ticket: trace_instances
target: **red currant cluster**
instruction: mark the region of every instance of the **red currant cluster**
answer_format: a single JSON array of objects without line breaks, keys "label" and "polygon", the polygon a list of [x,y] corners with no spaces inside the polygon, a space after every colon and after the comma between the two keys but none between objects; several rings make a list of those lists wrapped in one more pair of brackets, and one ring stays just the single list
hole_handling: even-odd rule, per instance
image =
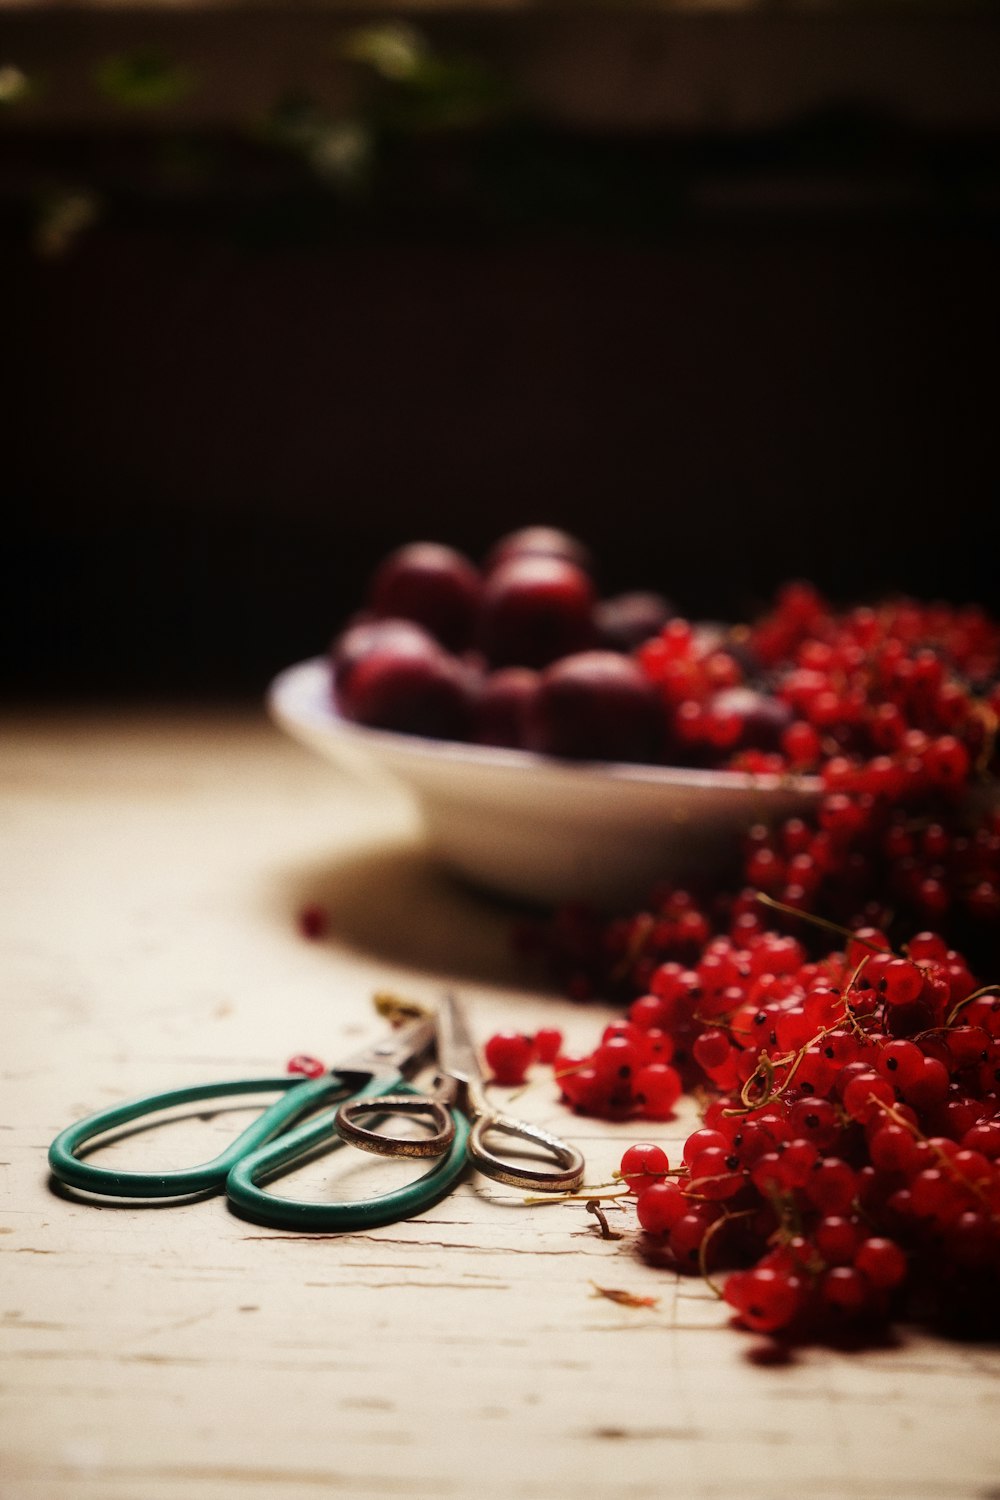
[{"label": "red currant cluster", "polygon": [[856,933],[845,949],[811,963],[796,942],[764,932],[740,951],[726,937],[710,942],[695,972],[665,964],[632,1013],[687,1033],[698,1023],[692,1052],[718,1091],[673,1172],[660,1147],[644,1142],[625,1151],[620,1172],[637,1199],[638,1223],[652,1235],[664,1237],[671,1260],[682,1270],[737,1266],[723,1293],[745,1325],[764,1332],[848,1315],[869,1320],[886,1316],[896,1291],[923,1279],[954,1305],[977,1281],[1000,1270],[1000,1002],[998,986],[979,991],[963,959],[937,933],[922,933],[897,956],[881,933],[871,929]]},{"label": "red currant cluster", "polygon": [[[698,627],[679,616],[667,622],[659,633],[637,647],[636,657],[646,674],[657,688],[673,720],[674,736],[679,746],[694,755],[703,750],[706,758],[724,758],[743,739],[745,727],[740,707],[754,707],[763,712],[765,700],[754,703],[743,689],[745,675],[743,663],[727,646],[727,635],[718,629]],[[769,737],[776,743],[784,722],[784,711],[776,704],[777,719],[776,732]]]},{"label": "red currant cluster", "polygon": [[554,1063],[562,1046],[562,1033],[554,1028],[541,1028],[532,1035],[512,1032],[494,1033],[484,1044],[484,1056],[494,1082],[507,1086],[516,1086],[523,1083],[529,1067],[536,1062],[549,1064]]},{"label": "red currant cluster", "polygon": [[636,650],[637,659],[664,699],[679,760],[758,772],[814,772],[842,755],[888,757],[867,779],[898,783],[904,793],[962,783],[971,763],[987,766],[993,759],[995,722],[1000,711],[1000,631],[982,610],[898,601],[836,613],[806,584],[794,584],[781,591],[774,610],[753,625],[726,632],[698,627],[676,617]]},{"label": "red currant cluster", "polygon": [[[938,1305],[953,1313],[979,1278],[995,1278],[1000,1259],[1000,989],[979,990],[968,963],[940,933],[922,932],[897,952],[884,931],[858,921],[844,951],[813,951],[768,923],[767,899],[746,887],[734,898],[721,896],[710,909],[682,890],[656,892],[645,911],[601,925],[580,910],[560,913],[552,926],[585,983],[612,983],[633,996],[625,1023],[607,1030],[595,1054],[560,1079],[564,1098],[577,1109],[614,1118],[630,1112],[624,1077],[608,1088],[613,1055],[636,1067],[649,1047],[690,1085],[711,1090],[703,1127],[688,1138],[679,1167],[672,1173],[659,1147],[643,1144],[626,1152],[621,1172],[637,1196],[638,1221],[682,1270],[737,1265],[724,1293],[746,1325],[765,1331],[846,1315],[871,1322],[919,1285],[935,1285]],[[786,851],[826,832],[797,820],[781,829]],[[992,814],[969,839],[969,848],[994,847],[998,821]],[[802,934],[827,933],[834,923],[814,917],[801,919]],[[747,859],[758,864],[766,841],[755,831]],[[925,824],[936,856],[944,825]],[[626,1060],[622,1041],[636,1049]]]},{"label": "red currant cluster", "polygon": [[621,1174],[636,1197],[638,1222],[674,1266],[687,1270],[730,1269],[723,1293],[744,1325],[763,1331],[870,1323],[915,1300],[949,1316],[992,1300],[981,1295],[1000,1267],[1000,990],[978,987],[971,968],[995,964],[1000,913],[1000,814],[974,793],[974,778],[995,766],[997,630],[980,611],[898,604],[834,616],[811,589],[795,585],[744,639],[746,658],[763,664],[786,721],[767,728],[757,706],[756,745],[748,748],[721,710],[747,689],[738,653],[674,620],[638,656],[674,713],[675,733],[709,762],[758,770],[811,770],[821,777],[815,816],[749,829],[741,864],[706,897],[679,888],[654,890],[643,910],[607,921],[577,906],[555,913],[540,939],[570,994],[618,999],[628,1005],[628,1019],[605,1035],[596,1052],[559,1081],[572,1107],[616,1118],[627,1112],[628,1091],[597,1086],[611,1071],[609,1053],[631,1042],[640,1068],[648,1046],[690,1086],[707,1090],[710,1103],[673,1169],[659,1146],[644,1142],[625,1152]]},{"label": "red currant cluster", "polygon": [[608,1025],[596,1049],[584,1056],[559,1055],[554,1062],[554,1070],[565,1101],[582,1112],[620,1120],[636,1116],[656,1120],[670,1119],[683,1087],[681,1076],[672,1063],[675,1043],[669,1031],[655,1023],[659,1018],[655,1009],[643,1009],[640,1001],[632,1007],[629,1020]]},{"label": "red currant cluster", "polygon": [[513,1087],[524,1082],[529,1065],[536,1062],[551,1065],[565,1100],[584,1112],[620,1119],[638,1116],[656,1120],[670,1119],[683,1088],[681,1077],[670,1064],[674,1048],[673,1038],[663,1030],[629,1021],[608,1025],[596,1050],[585,1056],[571,1056],[562,1052],[563,1034],[552,1028],[541,1029],[532,1036],[518,1033],[496,1033],[485,1042],[484,1055],[494,1083]]},{"label": "red currant cluster", "polygon": [[[1000,811],[991,810],[973,818],[962,804],[929,807],[930,798],[903,807],[886,794],[832,792],[818,800],[816,821],[790,818],[772,828],[762,824],[748,830],[741,868],[708,897],[669,886],[652,890],[645,906],[637,912],[607,920],[585,905],[566,905],[542,923],[523,923],[516,937],[526,957],[543,962],[554,982],[580,1001],[596,996],[627,1003],[650,987],[653,974],[667,962],[679,973],[697,964],[713,937],[726,933],[739,948],[771,931],[775,941],[790,942],[769,928],[768,907],[830,920],[846,928],[871,925],[902,935],[929,924],[946,930],[950,940],[980,966],[992,963],[1000,922]],[[687,1063],[689,1038],[674,1036],[679,1049],[674,1065]]]},{"label": "red currant cluster", "polygon": [[843,922],[860,915],[881,924],[893,919],[899,930],[947,922],[951,936],[972,954],[986,950],[1000,918],[1000,815],[994,811],[971,823],[945,815],[940,808],[920,816],[883,798],[834,792],[820,802],[818,830],[794,819],[773,830],[760,827],[751,830],[744,874],[750,885],[794,909],[825,915]]}]

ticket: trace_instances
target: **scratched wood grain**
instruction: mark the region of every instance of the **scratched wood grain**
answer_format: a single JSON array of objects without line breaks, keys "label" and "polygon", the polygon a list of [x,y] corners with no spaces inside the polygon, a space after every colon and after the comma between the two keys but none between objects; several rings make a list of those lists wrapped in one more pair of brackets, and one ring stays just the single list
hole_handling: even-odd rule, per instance
[{"label": "scratched wood grain", "polygon": [[[280,1068],[295,1050],[334,1058],[379,1029],[369,999],[389,987],[431,1003],[444,981],[460,987],[480,1036],[501,1025],[559,1024],[580,1044],[591,1042],[606,1012],[579,1009],[530,987],[509,953],[509,914],[454,886],[426,864],[412,811],[396,797],[352,784],[280,737],[260,716],[102,715],[8,719],[0,768],[0,981],[2,985],[0,1494],[4,1500],[234,1500],[238,1497],[537,1497],[541,1500],[746,1497],[995,1500],[1000,1493],[999,1362],[995,1346],[956,1346],[907,1330],[890,1346],[853,1357],[813,1348],[782,1365],[755,1358],[756,1341],[734,1331],[709,1289],[645,1263],[630,1214],[609,1214],[622,1239],[605,1239],[581,1203],[526,1207],[519,1193],[473,1179],[423,1217],[367,1233],[300,1237],[246,1223],[212,1200],[173,1209],[94,1207],[50,1192],[43,1154],[56,1129],[91,1109],[151,1088]],[[606,1181],[635,1130],[566,1117],[542,1077],[517,1102],[522,1113],[575,1134],[588,1156],[590,1181]],[[205,1153],[240,1117],[230,1111],[122,1141],[114,1149],[131,1163]],[[384,1165],[348,1152],[309,1167],[304,1190],[353,1192]],[[306,900],[328,908],[332,930],[320,943],[301,938],[294,917]],[[595,1285],[658,1298],[654,1307],[626,1308],[596,1294]],[[642,1133],[676,1143],[692,1117]]]}]

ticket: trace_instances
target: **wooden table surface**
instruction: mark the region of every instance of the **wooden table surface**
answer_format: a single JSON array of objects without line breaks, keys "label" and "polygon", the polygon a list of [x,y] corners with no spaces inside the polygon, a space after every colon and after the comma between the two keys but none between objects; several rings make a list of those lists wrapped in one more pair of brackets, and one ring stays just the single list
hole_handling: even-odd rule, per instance
[{"label": "wooden table surface", "polygon": [[[907,1329],[890,1346],[856,1356],[810,1347],[785,1363],[767,1362],[705,1285],[645,1264],[630,1214],[613,1215],[625,1237],[607,1241],[581,1203],[526,1207],[519,1192],[472,1179],[425,1216],[363,1234],[300,1236],[250,1225],[212,1199],[171,1209],[95,1207],[50,1192],[44,1152],[57,1129],[97,1107],[158,1087],[280,1070],[292,1052],[311,1051],[330,1061],[380,1030],[371,995],[387,988],[432,1003],[446,981],[465,997],[479,1038],[502,1026],[561,1025],[571,1040],[591,1045],[604,1011],[579,1008],[528,987],[509,954],[509,915],[453,885],[426,862],[410,808],[344,779],[253,714],[129,713],[8,716],[0,750],[2,1017],[0,1492],[4,1500],[244,1500],[248,1497],[538,1497],[545,1500],[742,1497],[995,1500],[1000,1493],[999,1362],[995,1346],[955,1346]],[[518,1100],[519,1111],[574,1136],[588,1155],[590,1181],[606,1181],[636,1130],[568,1116],[542,1076]],[[231,1114],[133,1138],[115,1149],[131,1162],[210,1155],[210,1136],[234,1128]],[[309,901],[328,908],[332,927],[322,942],[301,937],[295,915]],[[596,1293],[595,1285],[659,1298],[653,1308],[625,1307]],[[313,1188],[345,1165],[346,1151],[307,1170]],[[640,1134],[676,1143],[694,1116]],[[350,1182],[384,1166],[350,1152]]]}]

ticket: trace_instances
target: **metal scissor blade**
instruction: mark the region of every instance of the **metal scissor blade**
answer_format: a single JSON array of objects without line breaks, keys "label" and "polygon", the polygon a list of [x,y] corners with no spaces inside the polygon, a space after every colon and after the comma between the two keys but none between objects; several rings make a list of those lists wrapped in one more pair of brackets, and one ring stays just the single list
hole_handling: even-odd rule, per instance
[{"label": "metal scissor blade", "polygon": [[[469,1156],[477,1169],[498,1182],[550,1192],[574,1191],[582,1181],[585,1170],[584,1158],[577,1148],[539,1126],[500,1114],[489,1105],[484,1088],[477,1055],[461,1004],[453,993],[445,993],[438,1014],[438,1063],[440,1076],[458,1085],[458,1106],[474,1121],[469,1140]],[[492,1150],[487,1140],[491,1132],[530,1146],[541,1160],[534,1164],[523,1161],[519,1152],[509,1159]]]},{"label": "metal scissor blade", "polygon": [[481,1084],[481,1076],[476,1049],[471,1036],[463,1007],[456,996],[448,991],[443,997],[437,1016],[437,1055],[440,1074],[477,1089]]},{"label": "metal scissor blade", "polygon": [[436,1018],[429,1016],[408,1023],[367,1046],[346,1060],[336,1063],[331,1071],[338,1075],[362,1075],[366,1077],[397,1076],[408,1077],[433,1056],[437,1039]]}]

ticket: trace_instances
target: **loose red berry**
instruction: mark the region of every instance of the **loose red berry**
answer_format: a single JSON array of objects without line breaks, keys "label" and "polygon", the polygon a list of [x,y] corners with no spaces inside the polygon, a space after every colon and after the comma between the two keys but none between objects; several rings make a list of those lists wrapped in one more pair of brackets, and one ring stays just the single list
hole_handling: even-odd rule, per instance
[{"label": "loose red berry", "polygon": [[698,1153],[710,1147],[726,1149],[728,1145],[727,1137],[717,1130],[705,1128],[694,1131],[690,1134],[685,1142],[683,1150],[683,1161],[689,1166],[691,1162]]},{"label": "loose red berry", "polygon": [[797,1277],[773,1268],[757,1267],[742,1276],[730,1293],[727,1282],[727,1300],[732,1298],[741,1321],[753,1330],[761,1332],[774,1332],[792,1322],[801,1305],[801,1282]]},{"label": "loose red berry", "polygon": [[828,1266],[849,1265],[854,1261],[863,1237],[861,1228],[856,1221],[842,1216],[827,1216],[819,1221],[814,1230],[814,1238],[817,1249]]},{"label": "loose red berry", "polygon": [[656,1120],[663,1120],[671,1117],[682,1090],[680,1075],[670,1064],[653,1063],[639,1069],[634,1080],[635,1099],[645,1117]]},{"label": "loose red berry", "polygon": [[308,1078],[315,1078],[321,1076],[326,1070],[324,1063],[316,1057],[305,1054],[296,1054],[287,1063],[286,1071],[291,1074],[300,1074]]},{"label": "loose red berry", "polygon": [[522,1084],[533,1055],[533,1043],[530,1037],[517,1033],[504,1032],[492,1035],[485,1044],[484,1051],[485,1059],[495,1081],[501,1085],[512,1086]]},{"label": "loose red berry", "polygon": [[554,1028],[541,1028],[534,1035],[534,1051],[539,1061],[544,1064],[553,1064],[561,1049],[563,1040],[562,1032]]},{"label": "loose red berry", "polygon": [[895,1094],[892,1085],[875,1071],[863,1071],[851,1079],[844,1090],[843,1103],[846,1112],[854,1119],[864,1124],[883,1115],[882,1106],[894,1104]]},{"label": "loose red berry", "polygon": [[647,1232],[654,1234],[668,1234],[677,1222],[688,1212],[691,1204],[675,1182],[657,1182],[648,1186],[639,1193],[636,1209],[638,1221]]},{"label": "loose red berry", "polygon": [[820,1289],[821,1298],[826,1305],[837,1312],[852,1316],[860,1313],[868,1300],[868,1287],[865,1279],[860,1272],[852,1267],[839,1265],[831,1268],[823,1277]]},{"label": "loose red berry", "polygon": [[887,1290],[898,1286],[906,1276],[907,1262],[904,1253],[893,1240],[881,1237],[872,1237],[861,1243],[854,1258],[854,1265],[872,1285]]},{"label": "loose red berry", "polygon": [[691,1208],[675,1221],[669,1232],[669,1248],[679,1269],[687,1271],[696,1271],[707,1248],[706,1239],[715,1222],[718,1210],[711,1204]]},{"label": "loose red berry", "polygon": [[328,913],[324,907],[316,903],[310,903],[301,908],[297,916],[298,929],[302,936],[310,940],[317,940],[325,935],[328,927]]},{"label": "loose red berry", "polygon": [[814,1205],[827,1214],[843,1214],[849,1211],[853,1205],[857,1194],[857,1177],[851,1167],[841,1159],[830,1157],[817,1161],[806,1186],[805,1192]]},{"label": "loose red berry", "polygon": [[713,1201],[732,1197],[742,1188],[744,1180],[739,1157],[725,1147],[709,1146],[700,1151],[690,1163],[690,1192],[695,1196]]},{"label": "loose red berry", "polygon": [[904,1005],[913,1003],[921,996],[925,978],[915,963],[902,959],[892,959],[882,967],[880,978],[881,987],[887,1003],[893,1005]]},{"label": "loose red berry", "polygon": [[620,1168],[620,1175],[631,1191],[638,1194],[655,1182],[663,1179],[669,1170],[669,1161],[667,1155],[660,1146],[653,1143],[642,1142],[635,1144],[627,1149],[622,1158]]}]

